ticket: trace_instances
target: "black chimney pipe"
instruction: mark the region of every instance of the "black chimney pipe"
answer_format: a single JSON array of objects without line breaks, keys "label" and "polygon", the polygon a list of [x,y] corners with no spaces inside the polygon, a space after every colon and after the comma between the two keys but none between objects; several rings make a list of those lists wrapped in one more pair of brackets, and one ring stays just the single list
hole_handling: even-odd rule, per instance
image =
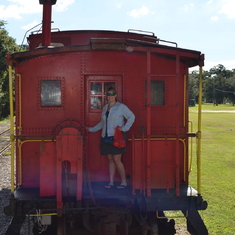
[{"label": "black chimney pipe", "polygon": [[51,42],[51,19],[52,5],[56,4],[56,1],[58,0],[39,0],[39,3],[42,4],[43,4],[43,12],[42,29],[42,46],[50,46]]}]

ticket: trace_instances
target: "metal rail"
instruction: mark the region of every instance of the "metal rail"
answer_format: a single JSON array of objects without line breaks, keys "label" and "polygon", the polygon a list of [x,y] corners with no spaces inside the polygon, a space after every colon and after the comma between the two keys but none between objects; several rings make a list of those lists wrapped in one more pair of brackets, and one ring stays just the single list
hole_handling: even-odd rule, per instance
[{"label": "metal rail", "polygon": [[3,153],[4,154],[7,150],[8,152],[8,150],[11,145],[11,143],[3,147],[0,151],[0,155],[1,157]]},{"label": "metal rail", "polygon": [[[5,143],[6,141],[1,141],[2,145],[1,143],[0,156],[1,156],[9,149],[10,145],[9,143]],[[0,133],[0,138],[8,137],[7,138],[9,139],[7,140],[9,142],[10,140],[9,136],[10,130],[11,129],[7,129],[3,131]]]},{"label": "metal rail", "polygon": [[9,94],[10,112],[10,132],[11,150],[11,192],[13,195],[14,191],[14,176],[15,178],[14,171],[14,166],[15,168],[14,162],[14,158],[15,148],[14,143],[15,145],[14,128],[14,112],[13,89],[13,76],[12,65],[9,65]]},{"label": "metal rail", "polygon": [[8,132],[10,132],[10,129],[6,129],[8,130],[4,130],[4,131],[0,133],[0,137],[1,136],[7,133]]}]

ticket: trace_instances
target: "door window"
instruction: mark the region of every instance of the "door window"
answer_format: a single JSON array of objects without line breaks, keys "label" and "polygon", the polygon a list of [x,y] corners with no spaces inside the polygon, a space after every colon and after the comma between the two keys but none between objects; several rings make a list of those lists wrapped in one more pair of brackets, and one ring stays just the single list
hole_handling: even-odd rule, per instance
[{"label": "door window", "polygon": [[103,108],[103,107],[106,103],[106,92],[110,87],[114,87],[112,88],[116,89],[116,85],[115,82],[90,82],[90,89],[89,93],[90,99],[90,109],[95,110],[99,109],[98,110]]}]

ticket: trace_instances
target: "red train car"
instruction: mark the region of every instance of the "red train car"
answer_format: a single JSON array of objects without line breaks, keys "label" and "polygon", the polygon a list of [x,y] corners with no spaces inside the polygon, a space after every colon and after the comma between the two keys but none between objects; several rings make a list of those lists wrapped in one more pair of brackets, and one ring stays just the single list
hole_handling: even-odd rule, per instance
[{"label": "red train car", "polygon": [[[28,39],[29,51],[8,55],[8,64],[15,67],[15,96],[16,132],[12,139],[16,144],[16,189],[13,181],[11,205],[5,208],[5,213],[15,217],[6,234],[17,234],[26,215],[40,218],[46,225],[53,224],[42,234],[67,234],[67,221],[74,230],[84,228],[89,231],[103,235],[128,234],[167,234],[175,234],[173,221],[168,221],[163,211],[180,210],[185,215],[190,234],[209,234],[198,212],[206,209],[207,204],[202,198],[201,194],[189,186],[189,138],[199,136],[188,131],[188,68],[195,66],[203,66],[204,57],[201,52],[179,48],[174,44],[162,45],[160,40],[152,33],[145,32],[85,31],[76,31],[50,32],[50,10],[55,1],[43,2],[44,6],[43,34],[31,34]],[[124,103],[132,110],[136,117],[135,121],[128,134],[127,152],[123,157],[128,180],[128,187],[123,190],[105,190],[104,185],[109,180],[106,156],[101,156],[99,150],[100,131],[93,134],[87,133],[86,126],[93,126],[99,122],[103,106],[106,102],[105,92],[111,86],[117,90],[119,101]],[[135,224],[133,229],[130,224]]]}]

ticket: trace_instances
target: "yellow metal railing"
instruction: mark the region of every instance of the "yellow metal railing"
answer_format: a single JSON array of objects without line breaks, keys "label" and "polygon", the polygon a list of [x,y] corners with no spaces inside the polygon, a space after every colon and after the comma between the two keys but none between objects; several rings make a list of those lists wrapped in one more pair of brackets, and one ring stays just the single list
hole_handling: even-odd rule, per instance
[{"label": "yellow metal railing", "polygon": [[199,69],[199,89],[198,106],[198,130],[197,135],[198,143],[197,148],[198,146],[197,153],[198,153],[197,160],[197,181],[198,193],[201,194],[201,119],[202,101],[202,66],[200,66]]},{"label": "yellow metal railing", "polygon": [[53,140],[26,140],[24,141],[18,140],[18,148],[19,152],[18,159],[19,166],[18,169],[19,167],[18,176],[18,182],[17,186],[20,187],[22,184],[22,146],[24,143],[31,142],[50,142]]},{"label": "yellow metal railing", "polygon": [[[31,142],[39,142],[46,141],[44,142],[53,141],[51,140],[26,140],[24,141],[18,140],[18,148],[19,152],[18,159],[18,181],[17,185],[19,188],[22,184],[22,146],[24,143]],[[21,134],[22,130],[22,78],[20,73],[16,74],[16,75],[18,78],[18,95],[19,105],[19,109],[18,114],[19,112],[18,120],[18,124],[17,129],[19,130],[19,134]],[[11,184],[12,192],[14,192],[14,149],[10,152],[12,152],[12,166],[11,164],[12,179],[13,179]],[[10,105],[12,99],[12,108],[13,106],[13,94],[12,89],[13,91],[12,82],[12,77],[10,77],[10,74],[12,75],[12,71],[10,72],[10,67],[9,70],[9,83],[12,85],[8,87],[11,90],[10,95]],[[11,126],[13,127],[13,131],[10,133],[13,133],[13,142],[15,138],[14,133],[14,123],[15,122],[11,121]],[[13,113],[12,115],[12,121],[13,119]],[[13,111],[11,112],[12,114],[13,112]],[[14,148],[14,143],[13,146]]]},{"label": "yellow metal railing", "polygon": [[56,213],[49,213],[45,214],[28,214],[25,216],[29,217],[27,216],[32,217],[45,216],[54,216],[59,214]]},{"label": "yellow metal railing", "polygon": [[[192,165],[193,151],[193,139],[191,136],[189,144],[190,150],[189,158],[188,171],[191,172],[192,170]],[[190,124],[190,132],[193,133],[193,123],[192,121],[188,121]]]},{"label": "yellow metal railing", "polygon": [[10,132],[11,150],[11,193],[14,193],[14,154],[15,150],[14,146],[15,142],[14,129],[14,117],[13,100],[13,80],[12,71],[12,67],[13,66],[9,65],[9,93],[10,111]]},{"label": "yellow metal railing", "polygon": [[18,91],[19,107],[19,126],[17,126],[18,131],[19,129],[19,134],[21,134],[22,128],[22,93],[21,82],[22,84],[21,74],[17,74],[18,80]]},{"label": "yellow metal railing", "polygon": [[[178,140],[182,142],[184,147],[184,152],[183,150],[184,154],[184,181],[186,181],[186,176],[187,172],[185,171],[187,171],[186,166],[186,159],[187,161],[186,157],[187,158],[186,154],[187,156],[186,151],[186,146],[185,139],[180,139]],[[150,138],[150,141],[165,141],[163,140],[175,141],[178,139],[176,138]],[[134,139],[134,141],[141,141],[142,139]],[[133,141],[133,139],[128,139],[128,141]],[[146,138],[143,140],[147,141],[147,138]]]},{"label": "yellow metal railing", "polygon": [[186,124],[186,95],[187,89],[186,84],[187,86],[186,80],[186,76],[184,73],[184,98],[182,99],[184,99],[183,103],[184,101],[183,108],[183,125],[185,128]]}]

